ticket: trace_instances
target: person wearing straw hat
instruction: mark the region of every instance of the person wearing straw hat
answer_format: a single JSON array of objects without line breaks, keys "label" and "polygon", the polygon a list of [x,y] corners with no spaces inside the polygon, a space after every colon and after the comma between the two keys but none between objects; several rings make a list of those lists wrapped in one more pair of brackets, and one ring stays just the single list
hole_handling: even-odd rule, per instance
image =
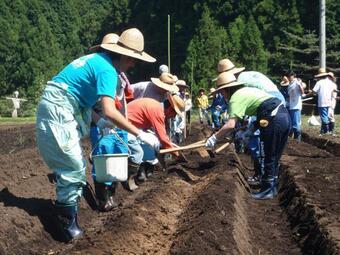
[{"label": "person wearing straw hat", "polygon": [[[107,128],[102,131],[95,125],[97,124],[92,121],[90,135],[92,147],[92,155],[109,154],[125,154],[129,153],[127,144],[128,142],[128,135],[126,131],[116,127],[112,128]],[[118,206],[118,203],[114,200],[114,195],[116,191],[117,182],[97,182],[95,165],[93,163],[92,168],[92,176],[95,188],[95,193],[97,200],[97,207],[99,211],[105,212],[109,211]],[[120,71],[116,89],[115,106],[125,118],[127,118],[126,109],[126,98],[134,97],[131,91],[129,81],[124,72]],[[106,51],[99,46],[102,44],[115,44],[119,41],[119,36],[113,33],[109,33],[103,37],[101,44],[89,48],[90,51],[102,52]],[[138,167],[136,170],[137,164],[133,163],[138,160],[138,154],[135,153],[128,158],[128,170],[130,174],[135,168],[137,173]],[[99,99],[95,105],[94,104],[93,110],[102,117],[104,117],[101,101]]]},{"label": "person wearing straw hat", "polygon": [[[235,75],[237,79],[237,81],[243,83],[245,87],[254,87],[264,91],[272,96],[277,98],[285,104],[285,99],[278,89],[276,85],[265,75],[259,72],[255,71],[243,71],[246,69],[243,67],[237,67],[228,59],[223,59],[218,62],[217,71],[220,73],[225,72],[229,72]],[[251,140],[257,140],[257,142],[253,141],[253,144],[258,144],[257,152],[252,155],[259,155],[259,157],[254,159],[254,165],[255,173],[254,177],[250,177],[248,181],[252,184],[258,184],[259,175],[263,172],[262,166],[263,166],[261,151],[264,151],[260,148],[262,147],[258,134],[260,131],[256,130]]]},{"label": "person wearing straw hat", "polygon": [[335,132],[335,116],[334,112],[336,107],[337,95],[337,91],[336,78],[333,72],[329,72],[330,76],[331,76],[332,80],[334,83],[333,88],[334,86],[334,90],[332,94],[331,106],[329,108],[329,113],[328,113],[330,121],[329,126],[330,131],[334,137],[336,135]]},{"label": "person wearing straw hat", "polygon": [[290,128],[290,118],[287,110],[283,105],[282,101],[257,88],[249,87],[241,87],[242,83],[237,81],[236,77],[230,72],[224,72],[218,75],[217,84],[217,88],[214,93],[220,92],[229,103],[229,118],[225,125],[217,132],[207,139],[206,144],[206,148],[214,148],[218,140],[222,140],[227,135],[233,131],[237,122],[245,116],[257,116],[257,124],[261,131],[260,138],[264,145],[264,174],[261,180],[261,190],[252,194],[252,197],[256,199],[271,199],[277,195],[279,163],[280,158],[287,141]]},{"label": "person wearing straw hat", "polygon": [[[172,95],[168,93],[167,96],[167,100],[161,103],[151,98],[140,98],[132,101],[127,105],[128,113],[128,118],[131,123],[140,129],[146,130],[151,129],[159,139],[161,148],[165,149],[173,147],[169,137],[166,132],[166,127],[165,123],[166,119],[173,118],[176,114],[181,115],[185,108],[185,102],[177,95]],[[135,136],[129,135],[129,148],[133,151],[143,154],[142,159],[136,164],[142,165],[139,169],[137,177],[137,182],[143,182],[148,174],[149,176],[153,171],[154,167],[158,162],[155,154],[155,150],[146,144],[139,144]],[[179,159],[179,152],[173,152],[173,155]]]},{"label": "person wearing straw hat", "polygon": [[280,83],[280,90],[279,90],[283,96],[285,100],[286,106],[288,109],[289,105],[289,99],[288,86],[290,82],[289,81],[287,77],[287,76],[284,75],[282,78],[281,82]]},{"label": "person wearing straw hat", "polygon": [[336,84],[334,84],[331,74],[327,72],[325,68],[320,68],[317,75],[314,76],[318,80],[313,88],[305,97],[318,95],[318,109],[321,121],[320,137],[330,132],[330,125],[332,125],[328,114],[329,109],[332,103],[332,98],[333,92],[336,92]]},{"label": "person wearing straw hat", "polygon": [[[180,143],[185,139],[186,125],[186,111],[183,111],[181,115],[176,115],[172,120],[171,118],[172,123],[169,125],[173,128],[172,129],[170,133],[175,135],[171,137],[176,143]],[[179,88],[179,92],[177,93],[184,101],[185,99],[185,92],[189,87],[184,80],[177,80],[175,85]]]},{"label": "person wearing straw hat", "polygon": [[162,102],[166,100],[167,98],[167,94],[168,92],[172,94],[174,93],[178,93],[179,89],[176,85],[178,78],[174,75],[167,72],[163,72],[158,78],[153,77],[150,81],[145,81],[136,83],[130,85],[133,89],[134,97],[136,99],[145,97],[152,98],[158,101],[158,102]]},{"label": "person wearing straw hat", "polygon": [[265,75],[259,72],[255,71],[244,71],[246,67],[237,67],[228,59],[223,59],[219,61],[217,68],[218,73],[227,72],[234,74],[237,79],[237,81],[243,83],[247,87],[254,87],[260,89],[277,98],[285,103],[285,99],[278,89],[276,85]]},{"label": "person wearing straw hat", "polygon": [[[36,130],[37,145],[43,159],[56,177],[56,191],[57,195],[56,206],[58,225],[63,233],[63,239],[67,241],[81,237],[83,232],[80,228],[77,221],[78,209],[78,201],[82,194],[83,187],[86,183],[86,161],[83,155],[80,139],[88,135],[91,118],[101,130],[114,125],[131,133],[144,142],[156,147],[157,139],[152,135],[142,131],[135,127],[124,118],[115,107],[114,100],[118,78],[117,70],[126,71],[135,65],[136,59],[148,62],[153,62],[157,60],[144,51],[144,39],[142,33],[136,28],[124,30],[117,43],[104,43],[100,45],[104,52],[85,55],[73,61],[49,81],[43,93],[37,109]],[[106,119],[102,118],[92,111],[92,107],[101,98],[103,112]]]}]

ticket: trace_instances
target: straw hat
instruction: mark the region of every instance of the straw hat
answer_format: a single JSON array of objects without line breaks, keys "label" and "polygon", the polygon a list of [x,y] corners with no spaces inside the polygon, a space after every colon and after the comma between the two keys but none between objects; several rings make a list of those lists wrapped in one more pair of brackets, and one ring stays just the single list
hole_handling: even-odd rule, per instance
[{"label": "straw hat", "polygon": [[288,76],[283,76],[282,81],[280,83],[281,86],[288,86],[289,84],[290,83],[288,78],[286,77]]},{"label": "straw hat", "polygon": [[172,93],[176,93],[180,90],[179,89],[176,85],[177,79],[178,81],[177,77],[169,73],[162,73],[159,78],[151,78],[152,83],[161,88]]},{"label": "straw hat", "polygon": [[327,76],[331,76],[331,74],[325,71],[327,70],[324,68],[319,68],[318,73],[316,76],[315,74],[315,78]]},{"label": "straw hat", "polygon": [[100,47],[109,51],[110,51],[123,55],[142,60],[148,62],[154,62],[157,60],[145,52],[144,51],[144,38],[142,33],[136,28],[132,28],[124,31],[119,38],[118,42],[115,44],[109,43],[101,44]]},{"label": "straw hat", "polygon": [[212,88],[209,89],[209,98],[213,98],[213,95],[216,90],[216,89],[212,87]]},{"label": "straw hat", "polygon": [[172,95],[169,92],[168,97],[167,97],[172,107],[178,115],[182,116],[185,109],[185,104],[184,100],[177,95],[176,94]]},{"label": "straw hat", "polygon": [[329,72],[329,74],[334,82],[336,82],[336,78],[333,72]]},{"label": "straw hat", "polygon": [[189,92],[185,92],[185,96],[190,96],[190,93]]},{"label": "straw hat", "polygon": [[180,87],[189,87],[184,80],[178,80],[176,83],[177,86]]},{"label": "straw hat", "polygon": [[237,82],[237,80],[235,76],[230,72],[222,72],[224,73],[220,73],[217,78],[217,89],[213,92],[208,94],[211,95],[212,95],[216,93],[220,90],[226,88],[242,85],[244,83]]},{"label": "straw hat", "polygon": [[101,44],[96,45],[89,48],[89,50],[92,50],[90,51],[96,50],[101,47],[102,44],[116,44],[118,41],[119,40],[119,36],[117,34],[113,33],[108,33],[110,34],[105,35],[102,40]]},{"label": "straw hat", "polygon": [[223,59],[218,62],[218,64],[217,69],[218,73],[227,72],[232,72],[230,73],[235,74],[243,71],[244,69],[245,71],[245,67],[237,68],[235,66],[229,59]]}]

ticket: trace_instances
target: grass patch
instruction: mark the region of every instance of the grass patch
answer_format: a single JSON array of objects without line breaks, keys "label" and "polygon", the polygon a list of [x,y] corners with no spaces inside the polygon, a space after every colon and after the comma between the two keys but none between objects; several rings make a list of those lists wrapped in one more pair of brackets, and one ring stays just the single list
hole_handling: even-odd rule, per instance
[{"label": "grass patch", "polygon": [[[310,115],[302,115],[301,118],[301,128],[303,132],[310,132],[315,133],[320,131],[320,126],[310,126],[308,123],[308,119],[312,116]],[[339,123],[340,119],[340,114],[336,114],[335,117],[336,122],[335,123],[335,132],[338,134],[340,134],[340,127]],[[320,124],[321,124],[321,120],[320,120],[319,116],[316,116],[316,117]]]},{"label": "grass patch", "polygon": [[8,117],[0,117],[0,125],[8,125],[25,124],[30,124],[35,123],[36,118],[34,117],[20,117],[16,118]]}]

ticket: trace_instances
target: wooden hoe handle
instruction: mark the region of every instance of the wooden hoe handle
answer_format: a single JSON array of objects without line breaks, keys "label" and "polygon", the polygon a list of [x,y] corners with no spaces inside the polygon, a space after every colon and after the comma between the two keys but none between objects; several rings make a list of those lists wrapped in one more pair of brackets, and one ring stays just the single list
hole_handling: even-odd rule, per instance
[{"label": "wooden hoe handle", "polygon": [[204,141],[200,143],[196,143],[184,146],[180,146],[176,148],[163,149],[158,152],[161,154],[167,153],[171,152],[187,150],[203,147],[205,146],[205,141]]}]

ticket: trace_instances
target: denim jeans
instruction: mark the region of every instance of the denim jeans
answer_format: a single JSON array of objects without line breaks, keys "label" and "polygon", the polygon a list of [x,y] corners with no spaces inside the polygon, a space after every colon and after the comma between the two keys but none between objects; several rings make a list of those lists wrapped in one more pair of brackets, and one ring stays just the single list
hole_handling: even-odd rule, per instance
[{"label": "denim jeans", "polygon": [[324,134],[328,132],[329,131],[329,127],[330,119],[328,113],[328,108],[330,107],[318,107],[320,117],[321,121],[321,127],[320,134]]},{"label": "denim jeans", "polygon": [[297,109],[292,109],[294,110],[289,110],[289,114],[291,119],[292,128],[291,133],[295,134],[294,135],[294,138],[297,139],[300,137],[301,133],[301,110]]}]

